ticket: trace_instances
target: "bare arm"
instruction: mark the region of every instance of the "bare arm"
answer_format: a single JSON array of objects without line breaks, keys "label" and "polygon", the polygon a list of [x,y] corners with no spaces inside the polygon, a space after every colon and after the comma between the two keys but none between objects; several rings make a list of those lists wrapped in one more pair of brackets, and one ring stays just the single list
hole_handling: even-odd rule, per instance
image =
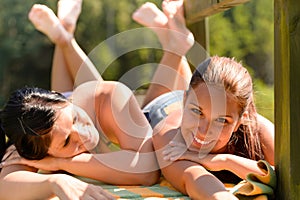
[{"label": "bare arm", "polygon": [[122,150],[122,151],[108,153],[102,154],[82,154],[69,159],[62,159],[60,163],[60,168],[69,172],[77,175],[99,180],[108,183],[112,184],[133,185],[150,185],[155,184],[158,180],[159,174],[157,164],[151,161],[156,159],[154,153],[138,153],[131,151]]},{"label": "bare arm", "polygon": [[6,167],[1,171],[0,186],[0,193],[1,199],[17,200],[28,199],[47,199],[52,197],[57,196],[61,199],[80,199],[81,197],[85,198],[104,199],[113,199],[112,196],[103,191],[103,189],[99,186],[88,184],[68,175],[62,174],[40,174],[30,171],[20,170],[19,171],[20,167],[16,165],[11,165],[13,166]]},{"label": "bare arm", "polygon": [[[237,199],[235,196],[228,192],[222,182],[217,179],[217,178],[207,171],[204,167],[197,163],[191,161],[185,160],[180,160],[173,162],[164,160],[164,156],[163,152],[168,143],[170,142],[177,133],[176,124],[173,119],[171,122],[171,126],[165,125],[163,129],[158,131],[158,133],[154,130],[155,136],[154,134],[153,141],[156,152],[157,158],[163,174],[168,181],[176,188],[183,193],[187,194],[193,199]],[[168,124],[168,120],[167,118],[166,124]],[[176,176],[173,175],[176,174]]]},{"label": "bare arm", "polygon": [[[166,151],[164,156],[168,159],[173,161],[178,159],[183,160],[189,160],[200,164],[209,170],[214,171],[227,170],[232,172],[241,178],[245,180],[247,174],[251,172],[263,175],[263,173],[257,165],[257,161],[234,155],[230,154],[209,154],[204,157],[200,158],[198,152],[185,151],[187,150],[186,144],[173,141],[166,146],[168,150]],[[258,115],[259,132],[260,140],[265,159],[267,161],[272,165],[274,165],[274,125],[268,120],[260,115]]]},{"label": "bare arm", "polygon": [[28,167],[26,167],[19,165],[11,165],[13,166],[4,167],[1,172],[0,185],[0,193],[1,199],[32,199],[43,198],[45,199],[51,197],[54,193],[50,190],[49,176],[38,175],[38,174],[32,171],[27,171]]},{"label": "bare arm", "polygon": [[[31,167],[26,166],[21,164],[15,164],[13,165],[5,165],[2,169],[0,175],[0,199],[18,200],[27,199],[47,199],[51,197],[57,196],[62,199],[78,199],[81,197],[88,198],[92,197],[98,199],[104,198],[108,199],[112,199],[112,197],[104,192],[102,188],[99,186],[88,184],[68,175],[62,174],[38,174],[36,169]],[[10,162],[18,158],[14,157],[5,161],[6,162]]]},{"label": "bare arm", "polygon": [[94,154],[84,153],[71,158],[61,158],[47,157],[41,160],[37,160],[15,159],[12,161],[6,163],[6,165],[10,165],[18,163],[48,171],[52,171],[63,170],[75,175],[89,178],[112,184],[131,185],[150,185],[154,184],[158,181],[159,175],[158,167],[157,165],[155,156],[153,152],[149,153],[138,153],[133,151],[124,150],[120,151],[101,154]]},{"label": "bare arm", "polygon": [[203,158],[199,158],[199,154],[196,152],[192,152],[188,151],[182,155],[179,159],[180,160],[188,160],[199,163],[207,169],[211,171],[215,171],[226,170],[230,171],[238,176],[243,179],[245,179],[248,173],[256,173],[262,175],[263,175],[263,173],[257,165],[257,161],[238,156],[230,154],[209,154],[205,157]]}]

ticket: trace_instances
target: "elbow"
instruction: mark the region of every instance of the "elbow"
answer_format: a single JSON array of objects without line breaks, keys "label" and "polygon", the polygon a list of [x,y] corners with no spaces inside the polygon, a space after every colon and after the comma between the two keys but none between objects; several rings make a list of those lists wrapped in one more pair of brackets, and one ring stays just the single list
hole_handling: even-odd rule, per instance
[{"label": "elbow", "polygon": [[237,199],[232,193],[228,192],[221,181],[214,176],[208,172],[201,166],[194,166],[185,170],[183,174],[184,189],[184,193],[187,193],[190,198],[193,199],[217,200],[229,199],[233,200],[237,200]]},{"label": "elbow", "polygon": [[156,170],[158,171],[149,172],[141,175],[139,175],[138,180],[139,184],[145,186],[150,186],[155,184],[159,181],[160,175],[160,171]]}]

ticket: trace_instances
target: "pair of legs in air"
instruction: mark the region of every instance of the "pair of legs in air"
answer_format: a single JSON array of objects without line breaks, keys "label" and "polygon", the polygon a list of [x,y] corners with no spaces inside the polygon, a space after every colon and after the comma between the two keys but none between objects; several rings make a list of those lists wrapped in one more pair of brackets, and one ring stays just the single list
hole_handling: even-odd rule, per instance
[{"label": "pair of legs in air", "polygon": [[[163,56],[155,72],[143,103],[143,106],[162,94],[174,90],[186,90],[191,76],[191,70],[184,56],[193,44],[193,34],[186,28],[185,23],[183,5],[183,0],[165,0],[162,4],[163,12],[152,3],[146,3],[133,13],[132,18],[137,22],[144,26],[148,27],[156,33],[164,51]],[[43,5],[34,5],[29,15],[29,18],[36,28],[48,36],[55,45],[51,78],[51,89],[60,92],[72,91],[78,86],[88,81],[103,81],[102,77],[88,57],[81,49],[74,38],[74,32],[76,29],[76,25],[81,9],[81,0],[60,0],[58,4],[58,12],[57,16],[47,7]]]}]

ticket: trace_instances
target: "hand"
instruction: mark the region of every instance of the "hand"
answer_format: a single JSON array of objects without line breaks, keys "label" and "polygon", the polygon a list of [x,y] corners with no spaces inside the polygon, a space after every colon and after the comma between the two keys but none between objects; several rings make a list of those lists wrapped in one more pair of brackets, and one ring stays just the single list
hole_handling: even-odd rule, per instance
[{"label": "hand", "polygon": [[46,157],[40,160],[30,160],[23,158],[17,154],[14,153],[14,154],[0,164],[3,166],[7,166],[17,164],[25,165],[39,169],[47,171],[55,171],[60,170],[59,165],[59,160],[65,158],[57,158],[49,156]]},{"label": "hand", "polygon": [[172,141],[165,147],[165,149],[162,153],[164,157],[163,158],[164,160],[169,161],[174,161],[182,158],[187,150],[187,146],[184,143]]},{"label": "hand", "polygon": [[228,154],[207,154],[203,155],[198,152],[194,151],[190,151],[188,150],[186,145],[182,143],[173,141],[172,141],[164,148],[166,149],[162,152],[164,160],[169,161],[183,160],[187,160],[198,163],[207,169],[213,171],[219,171],[225,169],[226,161]]},{"label": "hand", "polygon": [[89,199],[93,200],[91,199],[99,200],[106,199],[110,200],[111,199],[115,199],[115,198],[106,192],[104,191],[102,187],[90,184],[87,183],[68,175],[62,174],[55,174],[49,179],[50,181],[51,187],[55,195],[59,197],[59,199],[64,200],[70,200]]}]

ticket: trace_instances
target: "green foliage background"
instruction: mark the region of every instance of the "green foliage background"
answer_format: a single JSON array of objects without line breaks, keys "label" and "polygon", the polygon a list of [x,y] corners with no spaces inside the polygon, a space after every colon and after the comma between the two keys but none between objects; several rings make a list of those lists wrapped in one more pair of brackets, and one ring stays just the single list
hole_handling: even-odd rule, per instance
[{"label": "green foliage background", "polygon": [[[209,18],[210,48],[210,54],[215,55],[235,57],[248,67],[255,79],[256,101],[259,112],[266,116],[273,121],[274,110],[273,85],[274,60],[273,11],[273,0],[251,0],[250,2],[213,16]],[[0,0],[0,7],[0,107],[2,106],[11,91],[25,85],[36,86],[50,89],[50,75],[54,45],[44,35],[37,31],[29,21],[27,16],[33,4],[37,3],[46,4],[56,12],[56,1],[42,1]],[[97,46],[107,39],[119,33],[141,27],[131,19],[131,13],[147,0],[84,0],[82,11],[78,24],[75,36],[78,42],[87,54],[91,53]],[[133,41],[121,41],[113,46],[102,45],[101,53],[93,53],[93,60],[104,78],[110,80],[120,80],[123,75],[134,67],[149,63],[158,63],[161,56],[161,50],[146,48],[132,51],[120,56],[115,59],[118,49],[126,48],[125,44]],[[147,68],[140,74],[136,74],[135,79],[148,79],[153,72],[154,68]],[[150,31],[142,36],[147,40],[153,41],[153,36]],[[162,0],[150,0],[160,6]]]}]

